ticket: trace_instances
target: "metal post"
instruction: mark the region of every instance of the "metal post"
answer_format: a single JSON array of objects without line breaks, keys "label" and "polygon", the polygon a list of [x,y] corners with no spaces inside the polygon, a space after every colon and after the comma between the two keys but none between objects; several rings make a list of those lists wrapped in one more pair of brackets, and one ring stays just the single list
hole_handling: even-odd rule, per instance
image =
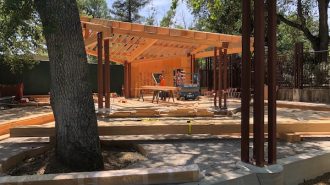
[{"label": "metal post", "polygon": [[103,95],[104,91],[103,86],[103,55],[102,50],[103,48],[102,43],[103,37],[102,32],[99,32],[97,35],[97,50],[98,66],[97,65],[98,71],[98,76],[97,74],[98,80],[98,108],[103,108]]},{"label": "metal post", "polygon": [[253,114],[254,118],[254,126],[255,124],[254,131],[255,149],[256,166],[264,166],[264,30],[265,32],[264,23],[264,0],[254,0],[254,27],[255,49],[254,47],[255,54],[254,91],[254,110]]},{"label": "metal post", "polygon": [[206,73],[206,83],[207,91],[209,91],[209,58],[205,58],[205,62],[206,70],[205,69]]},{"label": "metal post", "polygon": [[193,83],[193,78],[194,68],[193,55],[190,55],[190,60],[191,72],[190,70],[191,74],[190,77],[191,75],[191,83]]},{"label": "metal post", "polygon": [[128,63],[128,86],[127,90],[128,98],[131,98],[132,97],[131,92],[131,71],[132,67],[131,69],[131,63]]},{"label": "metal post", "polygon": [[124,63],[124,97],[127,98],[128,98],[128,63],[126,60]]},{"label": "metal post", "polygon": [[222,51],[222,48],[219,48],[219,60],[218,65],[219,63],[218,71],[219,75],[218,73],[218,83],[219,99],[219,107],[221,110],[222,106],[222,102],[223,86],[223,70],[222,72],[223,65],[224,55]]},{"label": "metal post", "polygon": [[298,65],[298,88],[302,89],[303,87],[303,43],[301,42],[299,43],[298,44],[298,62],[299,60]]},{"label": "metal post", "polygon": [[104,81],[105,103],[105,108],[110,108],[110,50],[109,46],[110,42],[109,39],[105,39],[107,40],[104,40],[104,57],[105,61],[104,68],[104,75],[105,79]]},{"label": "metal post", "polygon": [[268,44],[267,42],[268,48],[268,164],[272,164],[276,163],[276,99],[277,95],[276,90],[276,29],[277,25],[276,18],[277,17],[276,10],[276,0],[268,0]]},{"label": "metal post", "polygon": [[227,100],[228,84],[228,63],[227,48],[224,49],[223,58],[223,92],[224,100],[224,104],[223,108],[226,109],[227,109]]},{"label": "metal post", "polygon": [[241,91],[241,147],[241,161],[248,163],[249,161],[249,135],[250,113],[250,106],[249,106],[251,94],[250,87],[251,89],[251,63],[250,43],[251,23],[250,25],[251,17],[250,15],[251,11],[251,0],[242,0],[243,5],[242,8],[242,59],[241,64],[242,62]]},{"label": "metal post", "polygon": [[218,107],[217,106],[217,81],[216,73],[217,63],[217,47],[215,47],[214,50],[213,66],[213,82],[214,98],[214,108]]}]

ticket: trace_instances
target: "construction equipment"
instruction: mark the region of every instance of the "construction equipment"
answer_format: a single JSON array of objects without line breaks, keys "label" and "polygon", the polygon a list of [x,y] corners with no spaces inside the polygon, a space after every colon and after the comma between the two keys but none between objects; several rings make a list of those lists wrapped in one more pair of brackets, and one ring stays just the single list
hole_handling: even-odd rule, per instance
[{"label": "construction equipment", "polygon": [[186,75],[190,75],[181,70],[182,69],[178,69],[174,71],[174,82],[177,87],[180,87],[180,89],[178,92],[178,99],[181,100],[195,100],[199,99],[200,93],[199,73],[194,73],[192,76],[192,83],[190,84],[186,84],[184,83],[186,78],[185,77]]}]

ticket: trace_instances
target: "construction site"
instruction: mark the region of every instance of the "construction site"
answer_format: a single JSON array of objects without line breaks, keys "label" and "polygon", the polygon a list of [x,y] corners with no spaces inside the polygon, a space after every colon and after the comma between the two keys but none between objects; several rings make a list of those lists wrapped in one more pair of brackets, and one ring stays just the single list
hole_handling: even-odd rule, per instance
[{"label": "construction site", "polygon": [[[12,103],[16,97],[6,96],[1,97],[0,126],[0,184],[82,184],[86,183],[124,185],[145,184],[183,184],[187,185],[264,184],[302,184],[307,180],[313,179],[330,171],[330,105],[326,102],[309,102],[277,100],[278,87],[276,76],[280,74],[276,68],[276,42],[272,39],[266,44],[269,51],[265,54],[263,36],[260,32],[262,25],[255,24],[256,36],[251,38],[250,34],[232,35],[159,27],[96,18],[80,17],[86,53],[97,58],[96,82],[97,90],[93,95],[98,124],[98,131],[102,144],[135,146],[133,151],[144,157],[137,159],[133,157],[131,162],[119,170],[92,172],[57,173],[48,175],[14,176],[9,175],[18,164],[48,151],[56,139],[55,120],[49,95],[27,95],[21,97],[22,103]],[[112,61],[123,68],[122,76],[111,75]],[[116,92],[109,87],[122,79],[121,89]],[[243,20],[243,29],[249,30],[251,25]],[[297,69],[295,81],[297,86],[301,83]],[[277,31],[273,30],[268,33],[270,38],[274,38]],[[327,88],[324,95],[329,96],[330,92]],[[265,68],[267,68],[267,79],[264,78]],[[250,52],[255,52],[252,62]],[[267,63],[263,62],[266,57]]]}]

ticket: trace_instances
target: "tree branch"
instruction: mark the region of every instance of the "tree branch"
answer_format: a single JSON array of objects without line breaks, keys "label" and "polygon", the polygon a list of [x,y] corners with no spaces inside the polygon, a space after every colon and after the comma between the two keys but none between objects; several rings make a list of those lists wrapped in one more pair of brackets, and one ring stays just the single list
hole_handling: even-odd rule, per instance
[{"label": "tree branch", "polygon": [[307,38],[309,40],[313,43],[314,42],[317,40],[317,37],[313,35],[307,27],[303,25],[292,21],[284,17],[283,15],[279,14],[278,15],[279,20],[290,26],[302,31]]}]

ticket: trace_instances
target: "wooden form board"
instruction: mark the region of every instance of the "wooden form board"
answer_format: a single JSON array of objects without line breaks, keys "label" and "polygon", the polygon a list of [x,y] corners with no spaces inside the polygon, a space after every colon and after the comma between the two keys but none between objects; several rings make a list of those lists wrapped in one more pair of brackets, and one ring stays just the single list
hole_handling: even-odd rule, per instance
[{"label": "wooden form board", "polygon": [[38,125],[48,123],[54,121],[54,117],[53,113],[48,113],[46,114],[45,114],[34,117],[23,119],[15,120],[2,123],[1,122],[0,129],[0,135],[8,134],[10,129],[14,127],[20,126],[33,125]]},{"label": "wooden form board", "polygon": [[[99,135],[102,136],[125,135],[155,135],[178,134],[200,134],[223,135],[230,135],[232,134],[237,135],[240,131],[240,124],[231,121],[225,123],[209,124],[202,123],[204,124],[193,123],[189,124],[148,124],[139,124],[141,123],[127,125],[113,124],[99,124]],[[279,123],[277,128],[279,135],[287,133],[293,133],[298,132],[301,134],[309,132],[318,133],[330,132],[330,123],[326,122],[322,123],[311,123]],[[10,137],[49,137],[54,136],[55,132],[54,125],[38,125],[34,126],[28,126],[13,128],[10,131]],[[252,125],[250,128],[250,133],[252,133]],[[266,123],[265,127],[266,129],[268,125]]]}]

